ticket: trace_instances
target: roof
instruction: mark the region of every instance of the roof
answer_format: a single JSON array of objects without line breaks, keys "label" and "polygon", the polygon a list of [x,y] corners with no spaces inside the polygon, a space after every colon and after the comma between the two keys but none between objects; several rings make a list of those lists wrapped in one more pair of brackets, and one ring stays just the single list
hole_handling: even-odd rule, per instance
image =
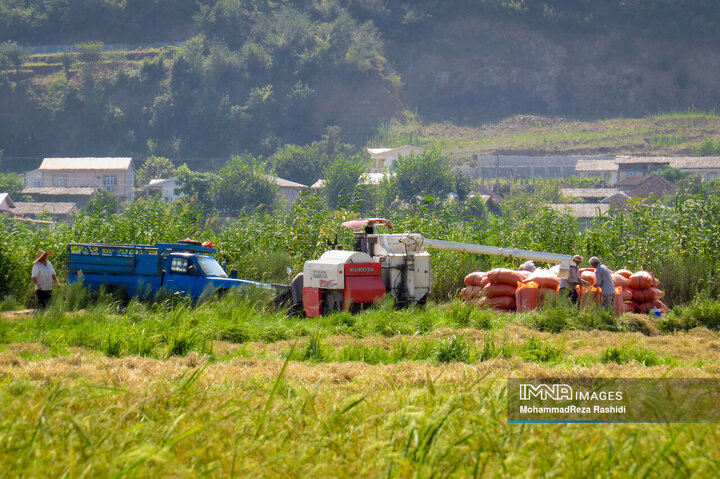
[{"label": "roof", "polygon": [[8,206],[12,208],[14,205],[14,204],[10,197],[9,193],[0,193],[0,204],[1,204],[7,200],[8,204]]},{"label": "roof", "polygon": [[359,177],[359,183],[370,185],[376,185],[380,184],[383,178],[387,175],[384,173],[365,173]]},{"label": "roof", "polygon": [[691,169],[720,169],[720,156],[696,157],[691,157],[687,156],[683,157],[669,156],[646,157],[620,156],[615,161],[619,164],[669,164],[672,168]]},{"label": "roof", "polygon": [[552,203],[547,205],[556,211],[563,212],[569,211],[572,216],[576,218],[591,218],[600,216],[607,213],[611,206],[610,204],[582,203],[569,203],[565,204],[561,203]]},{"label": "roof", "polygon": [[95,188],[79,187],[27,187],[22,190],[20,194],[34,195],[32,194],[43,195],[67,195],[90,196],[96,192]]},{"label": "roof", "polygon": [[625,207],[631,198],[623,191],[619,191],[599,201],[602,204],[608,204],[616,207],[620,209]]},{"label": "roof", "polygon": [[126,170],[132,166],[132,158],[128,157],[85,157],[83,158],[45,158],[40,166],[39,170],[45,171],[52,170]]},{"label": "roof", "polygon": [[289,188],[299,188],[303,189],[308,188],[308,186],[281,178],[268,175],[267,178],[275,183],[279,187],[284,188],[282,187]]},{"label": "roof", "polygon": [[618,170],[618,166],[615,160],[589,160],[581,159],[576,163],[575,171],[582,172],[613,172]]},{"label": "roof", "polygon": [[674,184],[664,178],[657,175],[653,175],[648,178],[643,183],[625,193],[630,197],[637,198],[648,198],[652,196],[659,198],[666,195],[675,193],[676,189]]},{"label": "roof", "polygon": [[640,175],[635,176],[631,176],[624,179],[616,183],[616,187],[633,187],[638,185],[644,182],[648,177]]},{"label": "roof", "polygon": [[34,215],[43,213],[47,213],[55,215],[66,215],[78,209],[76,203],[72,202],[16,202],[14,208],[9,211],[12,213],[22,215],[30,214]]},{"label": "roof", "polygon": [[177,176],[165,179],[151,179],[147,187],[160,187],[169,183],[176,182],[177,180]]},{"label": "roof", "polygon": [[327,182],[323,179],[320,179],[311,185],[311,188],[316,189],[320,189],[325,187],[326,183]]},{"label": "roof", "polygon": [[475,183],[472,190],[472,195],[477,196],[483,197],[485,201],[491,200],[496,203],[503,201],[503,197],[487,188],[486,186]]},{"label": "roof", "polygon": [[403,146],[391,148],[366,148],[366,150],[372,156],[380,155],[386,153],[405,149],[409,149],[420,152],[424,151],[423,147],[419,147],[412,145],[403,145]]},{"label": "roof", "polygon": [[561,188],[561,193],[564,195],[585,198],[604,198],[613,194],[619,190],[616,188]]}]

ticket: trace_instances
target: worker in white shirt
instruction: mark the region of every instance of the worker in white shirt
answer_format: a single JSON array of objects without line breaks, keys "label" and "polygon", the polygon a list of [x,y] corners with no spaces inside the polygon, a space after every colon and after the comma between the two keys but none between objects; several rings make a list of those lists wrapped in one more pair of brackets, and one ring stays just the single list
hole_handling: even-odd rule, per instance
[{"label": "worker in white shirt", "polygon": [[52,264],[47,258],[54,253],[47,251],[40,250],[37,255],[34,261],[31,276],[35,287],[38,304],[38,309],[44,308],[50,300],[52,293],[53,285],[61,287]]}]

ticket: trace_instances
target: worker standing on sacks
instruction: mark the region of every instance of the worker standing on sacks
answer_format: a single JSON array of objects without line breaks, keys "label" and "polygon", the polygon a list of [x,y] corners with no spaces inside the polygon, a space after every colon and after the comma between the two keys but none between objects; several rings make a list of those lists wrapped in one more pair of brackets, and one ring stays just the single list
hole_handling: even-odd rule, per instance
[{"label": "worker standing on sacks", "polygon": [[564,278],[560,280],[560,291],[565,293],[573,304],[577,305],[578,301],[578,293],[577,288],[580,283],[580,276],[578,267],[584,258],[578,254],[572,257],[572,262],[569,266],[568,275],[567,279]]},{"label": "worker standing on sacks", "polygon": [[609,269],[604,265],[600,261],[598,257],[592,257],[589,261],[590,265],[595,268],[596,282],[593,286],[601,288],[602,296],[601,304],[604,309],[608,311],[614,311],[615,295],[615,285],[612,279],[612,275]]}]

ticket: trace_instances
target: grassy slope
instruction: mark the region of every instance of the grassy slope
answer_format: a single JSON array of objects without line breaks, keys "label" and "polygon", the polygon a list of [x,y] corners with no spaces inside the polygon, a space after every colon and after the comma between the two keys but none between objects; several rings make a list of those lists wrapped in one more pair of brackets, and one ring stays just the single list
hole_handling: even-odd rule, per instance
[{"label": "grassy slope", "polygon": [[472,155],[501,154],[551,155],[558,154],[624,154],[647,155],[688,155],[693,153],[705,139],[720,137],[720,117],[714,113],[689,112],[650,116],[643,118],[627,118],[587,121],[525,115],[514,116],[496,124],[488,124],[476,127],[455,125],[448,123],[425,124],[412,115],[407,115],[403,121],[395,121],[381,127],[378,136],[371,142],[378,145],[395,146],[411,143],[421,146],[437,146],[446,154],[459,158],[468,158]]}]

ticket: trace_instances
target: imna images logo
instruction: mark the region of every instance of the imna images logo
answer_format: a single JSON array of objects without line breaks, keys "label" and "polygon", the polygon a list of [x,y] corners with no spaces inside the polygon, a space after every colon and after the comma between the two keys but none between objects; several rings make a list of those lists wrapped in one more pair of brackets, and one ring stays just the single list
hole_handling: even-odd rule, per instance
[{"label": "imna images logo", "polygon": [[520,384],[520,400],[527,401],[537,398],[541,400],[546,400],[550,399],[558,401],[563,400],[573,400],[573,390],[568,384],[541,384],[537,385],[531,384]]}]

